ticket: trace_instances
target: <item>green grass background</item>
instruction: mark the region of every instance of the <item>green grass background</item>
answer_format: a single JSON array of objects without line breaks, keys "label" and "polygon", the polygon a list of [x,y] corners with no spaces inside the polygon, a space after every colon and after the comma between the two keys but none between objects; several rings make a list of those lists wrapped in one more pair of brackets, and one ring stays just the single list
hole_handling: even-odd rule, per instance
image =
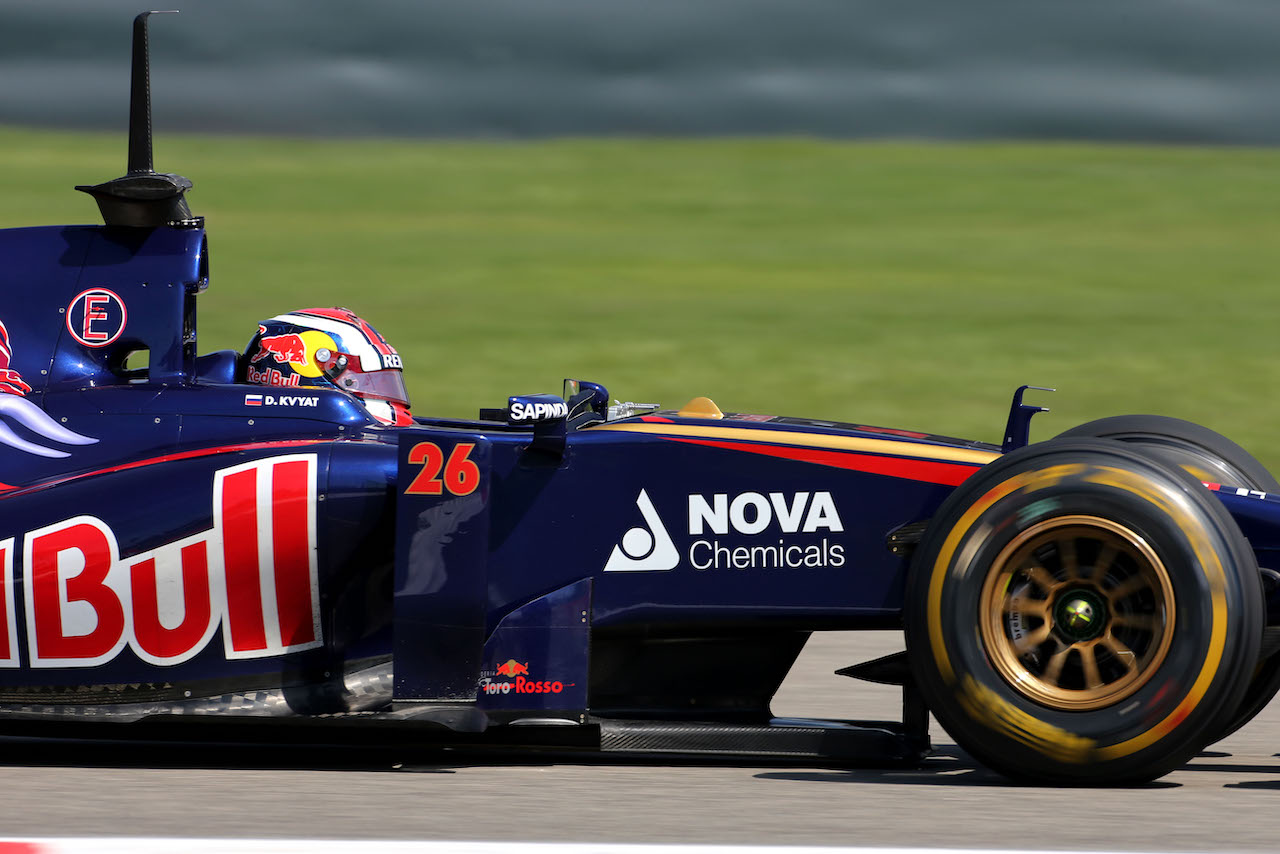
[{"label": "green grass background", "polygon": [[[1280,369],[1274,335],[1280,296],[1280,150],[1080,145],[862,143],[803,140],[573,140],[540,142],[328,141],[160,136],[156,164],[192,178],[191,208],[208,219],[213,285],[201,299],[201,350],[244,346],[259,319],[292,308],[340,304],[354,308],[382,331],[403,354],[416,413],[466,417],[515,393],[557,391],[566,375],[605,383],[616,398],[678,406],[693,395],[709,395],[725,409],[849,420],[999,441],[1011,391],[1022,382],[1058,387],[1032,433],[1042,439],[1090,418],[1130,412],[1159,412],[1195,420],[1228,434],[1280,472],[1280,443],[1275,435]],[[99,221],[92,199],[70,189],[122,173],[124,137],[1,129],[0,226]]]}]

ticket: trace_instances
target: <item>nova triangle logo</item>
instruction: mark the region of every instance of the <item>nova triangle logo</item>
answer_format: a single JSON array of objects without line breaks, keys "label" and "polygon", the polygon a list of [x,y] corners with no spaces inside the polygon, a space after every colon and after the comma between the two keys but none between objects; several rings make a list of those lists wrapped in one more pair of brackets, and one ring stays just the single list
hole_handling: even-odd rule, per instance
[{"label": "nova triangle logo", "polygon": [[646,527],[633,527],[624,534],[619,545],[615,545],[603,571],[609,572],[622,571],[662,571],[674,569],[679,563],[679,553],[646,492],[642,488],[636,501]]}]

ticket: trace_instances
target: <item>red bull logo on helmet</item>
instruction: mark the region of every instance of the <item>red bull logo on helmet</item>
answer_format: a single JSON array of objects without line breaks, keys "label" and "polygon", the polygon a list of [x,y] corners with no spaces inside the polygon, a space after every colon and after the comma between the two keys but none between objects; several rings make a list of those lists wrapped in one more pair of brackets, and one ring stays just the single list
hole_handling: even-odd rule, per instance
[{"label": "red bull logo on helmet", "polygon": [[305,365],[309,363],[305,342],[299,334],[292,333],[273,336],[265,336],[260,339],[258,352],[251,358],[251,363],[256,363],[268,357],[279,363],[296,363]]},{"label": "red bull logo on helmet", "polygon": [[259,325],[258,349],[250,358],[246,373],[246,380],[251,383],[272,386],[297,387],[303,385],[304,380],[320,377],[322,369],[314,357],[317,350],[326,349],[332,352],[338,349],[332,337],[324,332],[310,330],[297,333],[284,333],[276,335],[267,335],[267,326]]}]

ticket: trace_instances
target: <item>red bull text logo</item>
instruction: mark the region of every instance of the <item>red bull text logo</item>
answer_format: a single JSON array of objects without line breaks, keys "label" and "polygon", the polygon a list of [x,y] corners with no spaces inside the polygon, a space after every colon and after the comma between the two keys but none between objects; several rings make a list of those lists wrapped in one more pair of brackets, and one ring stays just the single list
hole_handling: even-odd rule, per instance
[{"label": "red bull text logo", "polygon": [[279,370],[274,368],[258,370],[251,365],[246,370],[246,378],[248,382],[261,385],[278,386],[288,386],[295,387],[300,386],[301,377],[298,373],[284,374]]},{"label": "red bull text logo", "polygon": [[[315,454],[279,456],[219,470],[213,478],[213,523],[211,529],[126,557],[120,556],[113,529],[94,516],[78,516],[29,532],[22,537],[21,569],[28,666],[35,668],[93,667],[112,661],[127,646],[140,660],[165,667],[189,660],[206,647],[220,627],[226,659],[266,658],[317,647],[322,643],[316,559],[316,458]],[[14,575],[16,537],[0,541],[0,667],[22,667],[15,614]]]}]

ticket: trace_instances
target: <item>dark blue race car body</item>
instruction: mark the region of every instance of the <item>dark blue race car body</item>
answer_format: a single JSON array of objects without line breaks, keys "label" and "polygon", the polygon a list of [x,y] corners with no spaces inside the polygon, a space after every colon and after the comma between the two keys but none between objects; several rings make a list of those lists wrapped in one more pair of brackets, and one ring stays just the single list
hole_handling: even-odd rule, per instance
[{"label": "dark blue race car body", "polygon": [[[605,391],[588,383],[573,402],[526,426],[507,417],[549,396],[518,397],[487,421],[418,418],[412,428],[381,427],[354,398],[338,391],[246,385],[239,353],[196,354],[196,305],[208,283],[208,248],[201,226],[153,228],[51,227],[0,231],[0,288],[24,296],[5,311],[11,369],[31,390],[6,396],[0,550],[5,570],[0,616],[0,715],[89,715],[134,719],[169,713],[314,714],[376,709],[425,712],[468,728],[529,717],[581,722],[594,715],[765,723],[770,697],[811,630],[899,626],[907,558],[889,549],[892,532],[928,517],[952,487],[998,454],[996,448],[900,431],[716,411],[658,412],[611,419]],[[288,699],[253,705],[244,695],[287,688]],[[150,353],[146,368],[128,367],[138,351]]]},{"label": "dark blue race car body", "polygon": [[[22,296],[5,309],[10,367],[32,390],[5,396],[0,444],[0,566],[0,716],[142,719],[172,714],[306,715],[380,711],[387,720],[426,720],[469,731],[514,721],[589,723],[616,719],[766,725],[769,700],[812,630],[900,627],[909,549],[894,549],[894,534],[930,518],[953,488],[1000,454],[998,447],[902,431],[769,416],[720,414],[704,401],[685,412],[660,411],[611,419],[604,391],[587,383],[569,411],[524,426],[507,418],[529,395],[477,422],[421,418],[410,428],[383,427],[344,392],[245,385],[237,352],[196,355],[196,305],[208,282],[208,248],[201,226],[141,229],[84,226],[0,231],[0,288]],[[1217,492],[1250,538],[1262,566],[1275,563],[1280,500],[1234,488]],[[126,358],[145,349],[148,367],[130,370]]]},{"label": "dark blue race car body", "polygon": [[[197,305],[210,280],[204,223],[185,207],[186,179],[151,171],[143,15],[135,25],[135,81],[129,175],[92,188],[107,225],[0,229],[0,640],[0,726],[55,720],[131,725],[192,718],[277,719],[427,730],[451,737],[626,751],[797,756],[828,761],[916,761],[928,748],[926,705],[970,752],[1008,774],[1052,781],[1090,782],[1154,777],[1247,720],[1280,688],[1280,573],[1280,485],[1237,445],[1194,425],[1146,416],[1096,421],[1049,442],[1027,446],[1031,407],[1016,394],[1002,446],[862,425],[724,412],[702,397],[675,411],[617,403],[596,383],[567,381],[565,395],[517,395],[473,421],[417,417],[409,427],[383,426],[356,398],[332,388],[246,383],[247,366],[269,380],[282,351],[198,353]],[[909,651],[839,672],[904,686],[901,721],[874,723],[774,720],[769,703],[812,631],[904,627]]]}]

